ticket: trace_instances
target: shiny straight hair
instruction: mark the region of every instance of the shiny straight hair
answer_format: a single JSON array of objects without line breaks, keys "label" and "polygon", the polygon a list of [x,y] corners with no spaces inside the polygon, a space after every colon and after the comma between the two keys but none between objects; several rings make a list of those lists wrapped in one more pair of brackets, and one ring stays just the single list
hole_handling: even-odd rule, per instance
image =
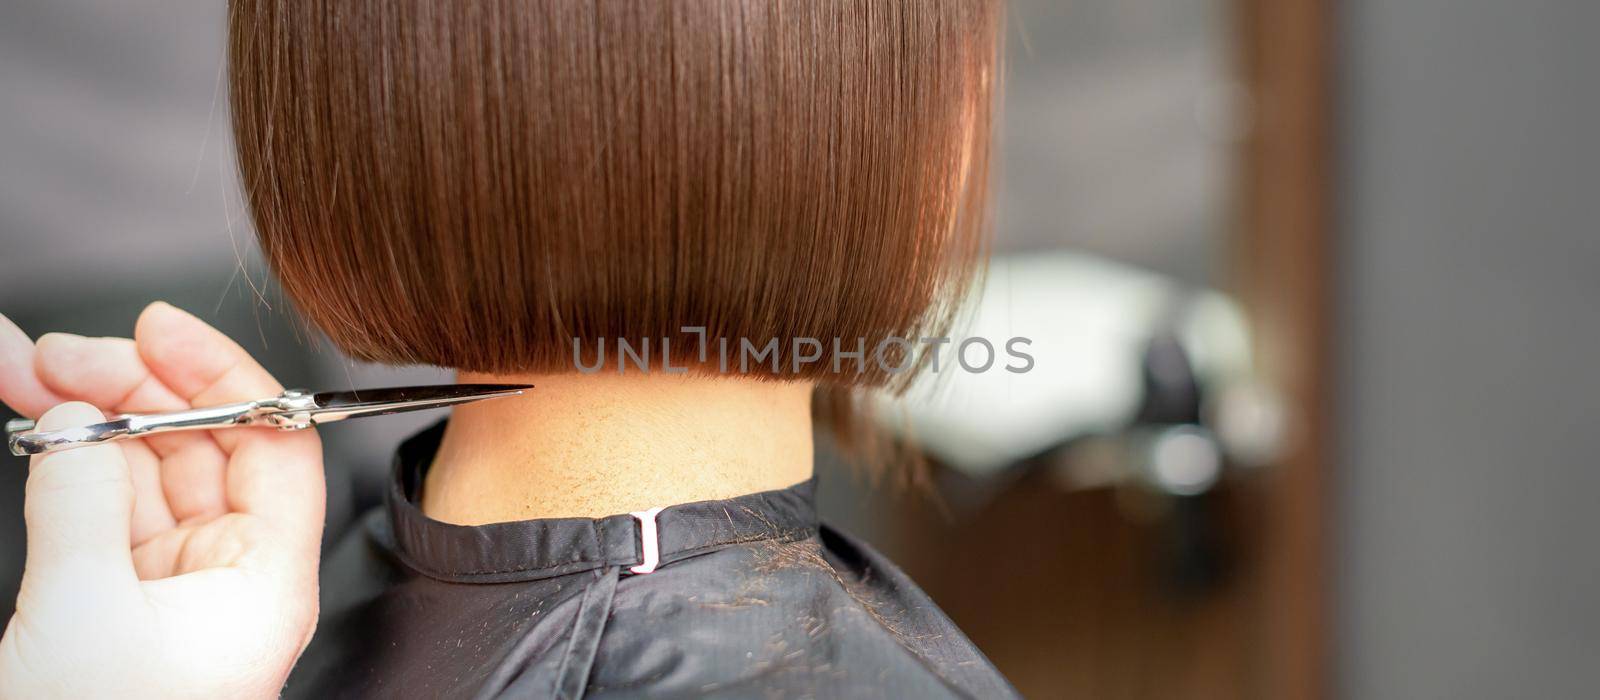
[{"label": "shiny straight hair", "polygon": [[895,377],[875,366],[790,363],[793,338],[840,339],[844,348],[943,333],[983,251],[987,232],[991,118],[1000,14],[997,0],[232,0],[229,16],[228,74],[233,126],[245,195],[264,254],[301,313],[356,359],[497,373],[574,370],[574,340],[670,338],[675,364],[695,364],[696,338],[681,329],[701,326],[709,339],[778,340],[780,372],[765,362],[732,371],[849,386],[893,384]]}]

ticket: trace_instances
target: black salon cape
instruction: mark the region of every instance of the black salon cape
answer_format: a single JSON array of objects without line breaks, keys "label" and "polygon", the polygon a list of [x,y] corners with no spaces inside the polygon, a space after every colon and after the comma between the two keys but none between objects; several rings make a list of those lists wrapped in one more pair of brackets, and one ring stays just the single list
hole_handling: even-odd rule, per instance
[{"label": "black salon cape", "polygon": [[546,519],[468,527],[430,520],[416,506],[419,487],[442,434],[443,423],[412,438],[400,448],[386,506],[371,513],[326,557],[322,581],[323,599],[319,628],[284,689],[288,697],[460,697],[999,698],[1017,695],[986,658],[902,572],[863,543],[817,523],[810,482],[780,491],[667,507],[658,516],[661,565],[651,574],[632,574],[642,555],[640,522],[631,515],[592,519]]}]

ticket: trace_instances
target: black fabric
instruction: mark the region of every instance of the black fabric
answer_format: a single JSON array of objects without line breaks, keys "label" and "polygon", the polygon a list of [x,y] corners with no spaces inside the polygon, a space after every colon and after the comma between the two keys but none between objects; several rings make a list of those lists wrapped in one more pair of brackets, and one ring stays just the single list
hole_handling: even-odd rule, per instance
[{"label": "black fabric", "polygon": [[[534,580],[613,566],[629,567],[642,563],[640,521],[629,513],[602,518],[543,519],[474,526],[452,525],[427,518],[417,506],[422,480],[443,429],[441,424],[404,443],[396,460],[397,477],[391,481],[387,504],[398,556],[415,570],[441,580],[466,583],[499,583]],[[657,517],[661,564],[671,563],[735,543],[764,540],[791,541],[812,537],[818,528],[812,500],[813,484],[809,481],[786,490],[758,493],[721,501],[684,504],[665,508]]]},{"label": "black fabric", "polygon": [[907,577],[867,546],[816,522],[812,483],[730,499],[670,506],[656,516],[662,559],[653,574],[630,574],[643,556],[638,518],[627,514],[598,519],[544,519],[468,527],[428,519],[417,506],[418,491],[442,433],[442,423],[410,439],[398,452],[387,505],[366,515],[358,528],[325,556],[320,627],[285,688],[288,697],[1012,697],[1016,694],[986,659]]}]

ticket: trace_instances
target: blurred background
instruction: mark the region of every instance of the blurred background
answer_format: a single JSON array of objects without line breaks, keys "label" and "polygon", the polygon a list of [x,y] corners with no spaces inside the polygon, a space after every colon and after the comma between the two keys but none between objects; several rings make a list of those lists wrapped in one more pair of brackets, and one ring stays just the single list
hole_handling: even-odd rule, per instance
[{"label": "blurred background", "polygon": [[[920,387],[888,412],[933,458],[928,480],[918,489],[886,488],[821,451],[825,516],[870,539],[906,568],[1025,694],[1034,697],[1586,697],[1600,645],[1600,553],[1591,542],[1599,478],[1588,420],[1600,391],[1600,239],[1592,219],[1596,190],[1600,6],[1582,1],[1012,0],[1009,11],[999,231],[987,284],[970,303],[974,335],[1034,337],[1035,373],[958,376]],[[298,323],[260,263],[235,187],[222,82],[223,4],[24,0],[0,5],[0,311],[26,330],[126,336],[143,305],[161,298],[193,311],[239,340],[285,383],[322,388],[446,380],[439,370],[378,368],[351,363]],[[375,503],[391,446],[426,418],[399,417],[326,430],[332,528]],[[21,495],[25,462],[0,456],[0,613],[9,610],[22,564]]]}]

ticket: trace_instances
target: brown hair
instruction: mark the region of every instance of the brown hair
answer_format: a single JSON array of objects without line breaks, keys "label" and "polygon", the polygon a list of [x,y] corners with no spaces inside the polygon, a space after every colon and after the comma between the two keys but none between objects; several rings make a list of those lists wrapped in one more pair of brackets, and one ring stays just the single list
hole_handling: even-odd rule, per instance
[{"label": "brown hair", "polygon": [[[686,358],[694,341],[679,328],[702,325],[710,338],[778,339],[786,374],[792,337],[839,338],[847,350],[891,336],[915,338],[945,329],[955,294],[964,288],[985,240],[991,107],[999,14],[996,0],[816,1],[459,0],[234,0],[229,17],[229,86],[243,188],[265,254],[300,311],[355,358],[496,372],[571,370],[574,339],[671,337],[675,356]],[[793,376],[842,384],[882,384],[891,378],[874,367],[837,376],[824,360]]]}]

